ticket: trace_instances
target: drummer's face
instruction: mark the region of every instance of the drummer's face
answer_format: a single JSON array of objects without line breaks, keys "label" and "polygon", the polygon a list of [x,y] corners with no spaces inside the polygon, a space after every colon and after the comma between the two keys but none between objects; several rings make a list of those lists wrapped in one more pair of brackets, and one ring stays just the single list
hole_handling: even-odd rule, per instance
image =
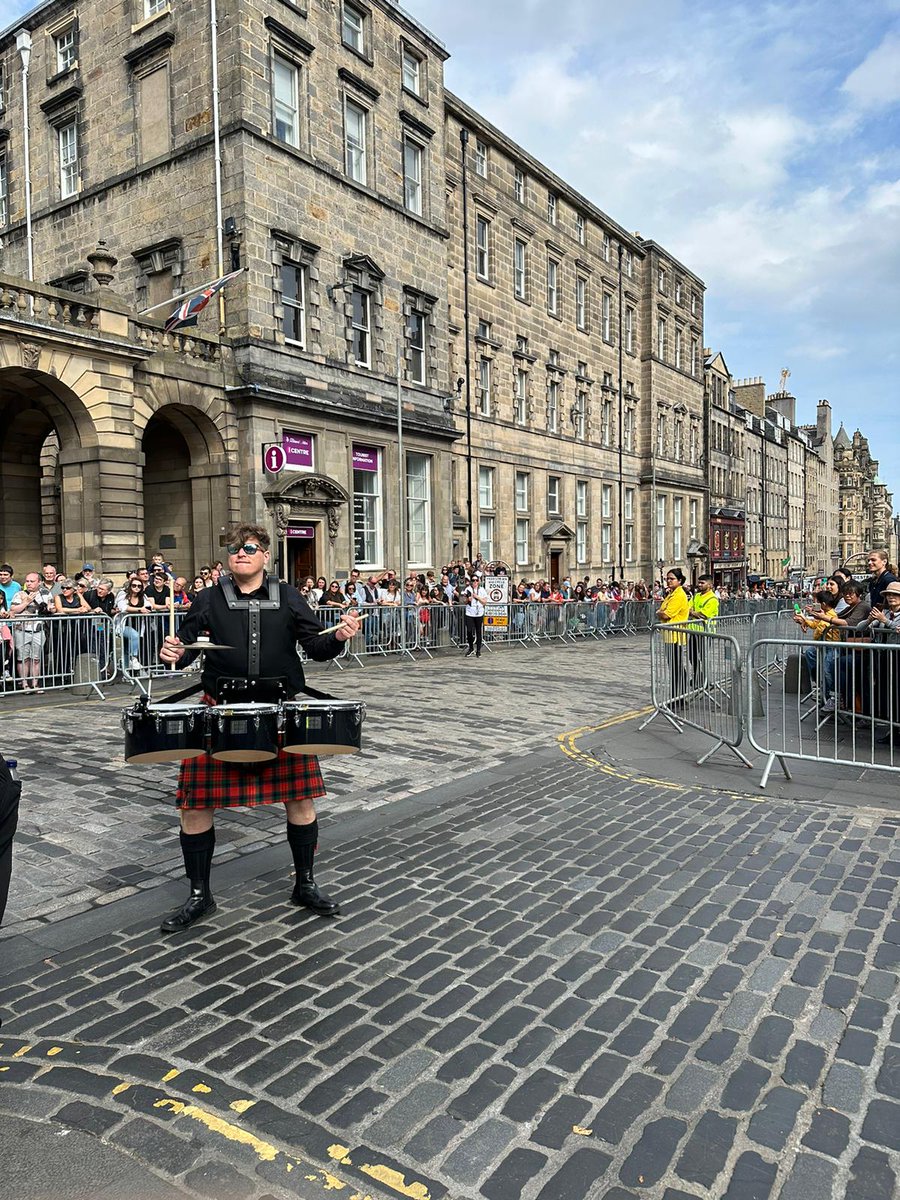
[{"label": "drummer's face", "polygon": [[262,547],[258,545],[253,553],[248,553],[248,546],[246,543],[238,548],[236,554],[229,553],[229,567],[234,574],[240,578],[244,578],[252,576],[263,569],[269,561],[269,552]]}]

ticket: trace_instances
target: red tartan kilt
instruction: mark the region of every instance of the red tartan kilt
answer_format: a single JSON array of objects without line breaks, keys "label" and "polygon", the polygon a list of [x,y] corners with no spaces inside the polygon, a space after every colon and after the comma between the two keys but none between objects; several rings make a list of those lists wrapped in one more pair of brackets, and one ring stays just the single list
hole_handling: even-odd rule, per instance
[{"label": "red tartan kilt", "polygon": [[208,755],[183,761],[180,768],[177,790],[176,803],[179,809],[248,807],[297,800],[318,798],[327,794],[317,756],[280,753],[275,760],[258,764],[240,764],[219,761]]}]

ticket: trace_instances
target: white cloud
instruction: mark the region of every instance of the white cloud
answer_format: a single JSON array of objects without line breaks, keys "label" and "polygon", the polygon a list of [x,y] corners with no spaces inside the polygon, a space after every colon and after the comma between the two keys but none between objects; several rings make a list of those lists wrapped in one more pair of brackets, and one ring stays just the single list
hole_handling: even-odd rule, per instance
[{"label": "white cloud", "polygon": [[891,31],[844,80],[842,90],[857,108],[868,110],[888,107],[900,101],[900,34]]}]

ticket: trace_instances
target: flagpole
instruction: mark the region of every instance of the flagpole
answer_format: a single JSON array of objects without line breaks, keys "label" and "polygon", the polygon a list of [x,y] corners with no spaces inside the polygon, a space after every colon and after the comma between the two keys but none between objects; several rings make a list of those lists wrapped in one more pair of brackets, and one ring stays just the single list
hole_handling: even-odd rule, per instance
[{"label": "flagpole", "polygon": [[[162,302],[139,311],[138,315],[145,315],[159,309],[168,307],[192,295],[201,293],[204,289],[216,283],[221,276],[205,282],[175,296],[169,298]],[[237,275],[248,269],[246,267],[242,267],[229,275]]]}]

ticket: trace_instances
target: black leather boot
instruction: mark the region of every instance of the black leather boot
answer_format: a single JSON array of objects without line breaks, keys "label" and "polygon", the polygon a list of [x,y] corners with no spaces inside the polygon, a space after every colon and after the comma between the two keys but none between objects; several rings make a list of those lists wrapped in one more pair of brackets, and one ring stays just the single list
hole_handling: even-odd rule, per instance
[{"label": "black leather boot", "polygon": [[186,873],[191,885],[190,894],[182,906],[162,921],[160,931],[166,933],[183,931],[203,917],[216,911],[217,906],[210,890],[210,873],[215,845],[215,832],[213,827],[201,834],[186,834],[182,829],[180,836]]},{"label": "black leather boot", "polygon": [[340,911],[337,902],[320,892],[313,875],[313,865],[318,833],[318,823],[316,819],[309,825],[296,825],[288,823],[287,834],[294,861],[296,881],[291,897],[291,903],[306,907],[320,915],[327,916],[337,915]]}]

